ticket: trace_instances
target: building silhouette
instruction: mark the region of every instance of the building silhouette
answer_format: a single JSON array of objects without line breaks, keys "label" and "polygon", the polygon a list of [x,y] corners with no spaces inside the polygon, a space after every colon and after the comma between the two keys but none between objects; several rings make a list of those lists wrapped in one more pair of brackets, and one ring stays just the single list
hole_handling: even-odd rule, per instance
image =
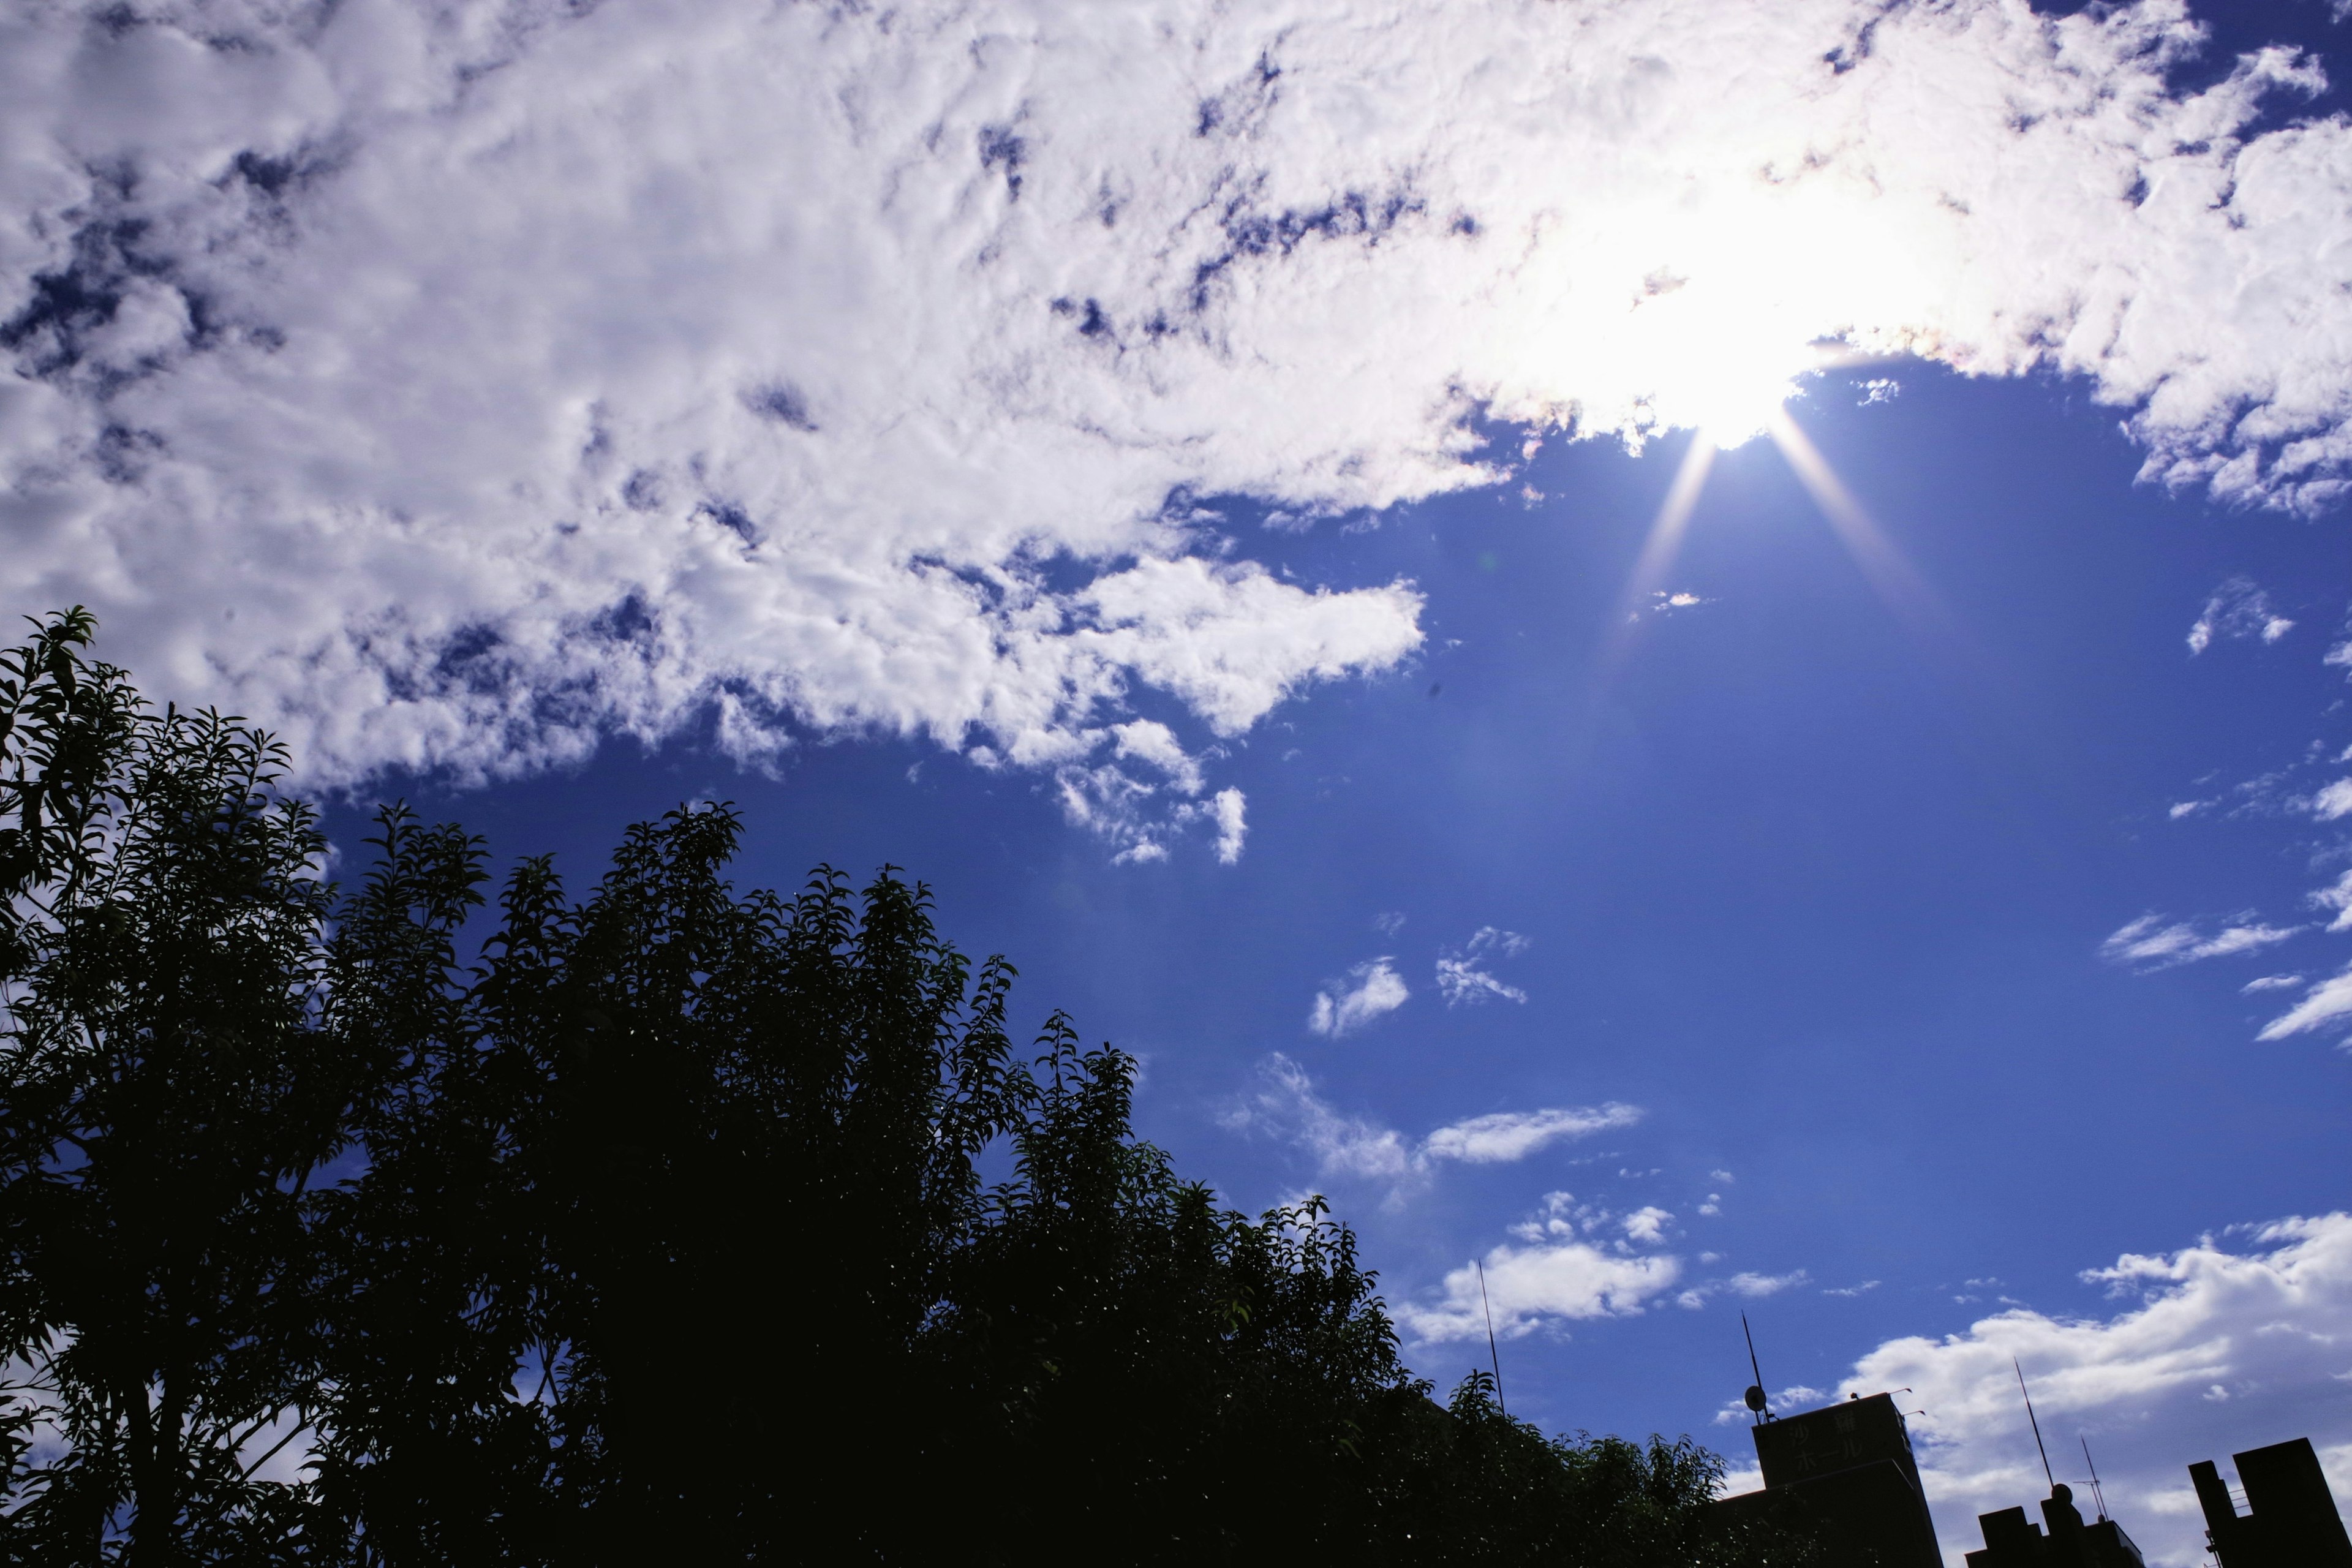
[{"label": "building silhouette", "polygon": [[1966,1554],[1967,1568],[2041,1568],[2063,1563],[2067,1568],[2143,1568],[2143,1554],[2117,1523],[2103,1516],[2086,1524],[2074,1502],[2071,1488],[2057,1482],[2040,1507],[2048,1531],[2030,1521],[2021,1506],[1979,1516],[1985,1546]]},{"label": "building silhouette", "polygon": [[1721,1500],[1713,1505],[1719,1523],[1733,1527],[1764,1520],[1810,1536],[1821,1546],[1822,1568],[1940,1568],[1941,1558],[1903,1415],[1889,1394],[1879,1394],[1757,1424],[1751,1431],[1765,1484],[1762,1489]]},{"label": "building silhouette", "polygon": [[2213,1462],[2201,1460],[2188,1467],[2208,1526],[2208,1542],[2223,1568],[2352,1568],[2352,1546],[2309,1438],[2298,1438],[2232,1456],[2251,1512],[2240,1514]]},{"label": "building silhouette", "polygon": [[[1904,1415],[1889,1394],[1859,1396],[1782,1418],[1769,1415],[1760,1380],[1748,1391],[1748,1406],[1760,1417],[1750,1430],[1764,1482],[1761,1489],[1718,1500],[1710,1506],[1714,1523],[1726,1533],[1747,1534],[1752,1525],[1795,1534],[1813,1545],[1819,1568],[1941,1568],[1942,1559]],[[2302,1437],[2233,1455],[2244,1494],[2244,1513],[2210,1460],[2188,1467],[2220,1568],[2352,1568],[2352,1544],[2311,1441]],[[1966,1553],[1967,1568],[2146,1568],[2142,1552],[2101,1504],[2096,1520],[2085,1521],[2067,1484],[2053,1482],[2036,1524],[2021,1505],[1978,1516],[1984,1546]]]}]

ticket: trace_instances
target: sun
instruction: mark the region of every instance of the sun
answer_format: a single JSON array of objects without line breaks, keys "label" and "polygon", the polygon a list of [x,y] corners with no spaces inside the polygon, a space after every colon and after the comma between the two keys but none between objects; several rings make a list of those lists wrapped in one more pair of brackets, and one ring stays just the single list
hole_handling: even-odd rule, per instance
[{"label": "sun", "polygon": [[1652,380],[1652,416],[1664,427],[1694,429],[1718,449],[1735,448],[1769,432],[1787,403],[1800,393],[1802,379],[1824,367],[1835,345],[1818,342],[1795,321],[1782,300],[1751,277],[1737,277],[1727,283],[1695,282],[1671,298],[1649,302],[1643,333],[1645,365]]}]

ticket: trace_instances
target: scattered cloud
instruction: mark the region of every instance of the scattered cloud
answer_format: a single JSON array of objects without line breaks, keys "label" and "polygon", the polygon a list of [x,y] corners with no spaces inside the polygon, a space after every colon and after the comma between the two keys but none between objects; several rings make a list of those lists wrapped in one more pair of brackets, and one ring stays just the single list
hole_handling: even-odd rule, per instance
[{"label": "scattered cloud", "polygon": [[2275,643],[2293,628],[2294,622],[2273,612],[2266,593],[2246,578],[2235,576],[2217,588],[2186,637],[2192,656],[2203,653],[2216,639],[2258,639],[2266,645]]},{"label": "scattered cloud", "polygon": [[1340,1111],[1320,1095],[1303,1066],[1286,1055],[1275,1052],[1261,1064],[1256,1087],[1219,1119],[1226,1129],[1297,1143],[1314,1157],[1319,1176],[1389,1184],[1391,1201],[1445,1163],[1492,1164],[1521,1161],[1554,1144],[1636,1124],[1643,1115],[1640,1108],[1617,1102],[1584,1108],[1549,1108],[1530,1111],[1490,1113],[1440,1126],[1418,1140],[1376,1121]]},{"label": "scattered cloud", "polygon": [[2147,973],[2207,959],[2257,952],[2295,935],[2301,928],[2277,928],[2260,923],[2249,913],[2209,931],[2191,921],[2167,922],[2164,917],[2151,912],[2126,924],[2105,940],[2098,950],[2102,958]]},{"label": "scattered cloud", "polygon": [[1408,1000],[1411,993],[1391,966],[1391,959],[1384,955],[1354,965],[1347,978],[1317,994],[1307,1025],[1314,1034],[1335,1039],[1355,1032],[1379,1017],[1400,1007]]},{"label": "scattered cloud", "polygon": [[1205,781],[1199,758],[1186,752],[1172,731],[1157,721],[1140,721],[1109,726],[1101,738],[1109,741],[1111,760],[1101,763],[1071,762],[1055,769],[1055,789],[1066,819],[1116,846],[1115,863],[1136,864],[1166,859],[1171,843],[1198,824],[1213,828],[1215,856],[1221,864],[1237,864],[1246,835],[1245,797],[1240,790],[1227,787],[1201,801]]},{"label": "scattered cloud", "polygon": [[1517,933],[1488,926],[1480,928],[1461,949],[1445,951],[1436,962],[1436,984],[1449,1007],[1501,999],[1525,1004],[1527,992],[1500,981],[1484,966],[1496,959],[1517,956],[1530,945],[1529,940]]},{"label": "scattered cloud", "polygon": [[2304,1434],[2329,1456],[2339,1498],[2352,1495],[2352,1406],[2342,1392],[2352,1376],[2352,1215],[2339,1213],[2232,1229],[2168,1255],[2128,1255],[2083,1276],[2126,1305],[2112,1317],[2066,1317],[2015,1307],[1939,1340],[1916,1336],[1890,1341],[1863,1357],[1837,1394],[1910,1387],[1926,1485],[1946,1544],[1977,1543],[1977,1513],[2034,1500],[2047,1490],[2010,1369],[2012,1356],[2023,1364],[2059,1475],[2086,1493],[2073,1436],[2090,1438],[2111,1510],[2157,1563],[2186,1566],[2202,1561],[2201,1525],[2186,1479],[2186,1464]]},{"label": "scattered cloud", "polygon": [[1669,592],[1659,590],[1653,591],[1648,610],[1654,616],[1667,615],[1715,603],[1713,599],[1701,596],[1687,591]]},{"label": "scattered cloud", "polygon": [[[1787,1386],[1768,1394],[1768,1407],[1776,1414],[1786,1415],[1822,1405],[1831,1397],[1825,1391],[1802,1384]],[[1748,1425],[1754,1420],[1753,1413],[1747,1408],[1744,1398],[1736,1398],[1727,1402],[1716,1414],[1713,1424],[1719,1426]],[[1753,1489],[1762,1485],[1760,1474],[1748,1472],[1744,1479],[1739,1472],[1727,1478],[1726,1492]]]},{"label": "scattered cloud", "polygon": [[[399,765],[499,775],[705,724],[727,752],[757,763],[812,735],[892,733],[1063,781],[1073,818],[1139,861],[1167,855],[1179,814],[1208,798],[1202,739],[1237,736],[1317,684],[1397,668],[1422,642],[1420,594],[1407,582],[1324,591],[1243,560],[1197,497],[1244,495],[1310,521],[1505,482],[1535,437],[1646,438],[1706,419],[1727,363],[1757,365],[1761,402],[1801,378],[1820,340],[1992,375],[2058,371],[2121,413],[2152,483],[2306,512],[2333,502],[2352,473],[2352,362],[2324,321],[2352,271],[2352,124],[2336,116],[2264,129],[2263,116],[2322,87],[2314,61],[2269,48],[2193,92],[2167,85],[2198,33],[2177,7],[1881,6],[1412,1],[1377,15],[1178,1],[1155,30],[1110,7],[798,7],[726,0],[689,7],[540,6],[516,26],[461,26],[431,5],[138,7],[65,0],[12,15],[0,116],[0,307],[9,370],[0,405],[1,595],[20,606],[88,602],[157,695],[222,703],[281,729],[317,781]],[[1165,700],[1176,753],[1128,732],[1143,693]],[[2277,616],[2230,600],[2205,636],[2266,635]]]},{"label": "scattered cloud", "polygon": [[1706,1281],[1685,1290],[1677,1298],[1676,1304],[1689,1310],[1698,1310],[1711,1298],[1719,1294],[1728,1294],[1749,1300],[1759,1299],[1810,1283],[1809,1272],[1801,1268],[1779,1276],[1745,1271],[1721,1279]]},{"label": "scattered cloud", "polygon": [[1394,937],[1404,926],[1407,916],[1402,911],[1385,911],[1374,917],[1372,923],[1375,929],[1389,937]]},{"label": "scattered cloud", "polygon": [[2335,911],[2326,929],[2333,933],[2352,930],[2352,869],[2347,869],[2331,887],[2315,890],[2309,897],[2309,901],[2315,907]]},{"label": "scattered cloud", "polygon": [[1842,1298],[1858,1297],[1879,1288],[1882,1282],[1876,1279],[1869,1279],[1852,1287],[1837,1288],[1824,1288],[1821,1293],[1825,1296]]},{"label": "scattered cloud", "polygon": [[2215,804],[2212,800],[2191,800],[2176,803],[2169,807],[2168,814],[2169,818],[2176,821],[2208,809]]},{"label": "scattered cloud", "polygon": [[2241,989],[2245,994],[2257,994],[2273,990],[2288,989],[2302,983],[2303,977],[2300,973],[2278,973],[2259,977],[2247,983]]},{"label": "scattered cloud", "polygon": [[[1478,1267],[1464,1266],[1444,1276],[1435,1301],[1403,1301],[1393,1310],[1400,1328],[1423,1343],[1476,1338],[1486,1333],[1485,1304],[1490,1300],[1496,1333],[1513,1338],[1545,1328],[1557,1331],[1569,1321],[1638,1314],[1654,1299],[1672,1289],[1682,1274],[1682,1260],[1668,1254],[1634,1252],[1638,1231],[1653,1231],[1671,1217],[1646,1219],[1663,1211],[1643,1210],[1623,1217],[1577,1205],[1571,1194],[1552,1193],[1538,1214],[1512,1229],[1520,1245],[1504,1243],[1482,1258],[1486,1295],[1482,1302]],[[1603,1242],[1595,1233],[1613,1228],[1625,1232],[1624,1238]]]}]

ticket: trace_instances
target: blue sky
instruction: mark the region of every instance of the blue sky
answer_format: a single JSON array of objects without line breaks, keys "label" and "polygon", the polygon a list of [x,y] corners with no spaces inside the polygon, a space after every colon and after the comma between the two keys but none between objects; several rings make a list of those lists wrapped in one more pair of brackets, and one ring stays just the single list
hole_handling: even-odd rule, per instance
[{"label": "blue sky", "polygon": [[[2014,5],[1724,4],[1274,7],[1243,19],[1168,0],[1150,28],[1037,4],[910,7],[895,22],[733,5],[419,10],[386,0],[311,18],[149,8],[109,25],[61,9],[0,39],[0,306],[14,368],[0,387],[0,583],[24,609],[86,600],[152,689],[237,706],[284,728],[354,852],[365,802],[396,794],[587,880],[625,825],[695,797],[744,807],[746,884],[894,863],[931,882],[954,940],[1017,963],[1024,1017],[1059,1008],[1143,1058],[1142,1130],[1244,1207],[1321,1190],[1361,1233],[1419,1370],[1444,1384],[1484,1359],[1471,1260],[1494,1286],[1512,1408],[1560,1429],[1693,1431],[1742,1461],[1740,1310],[1786,1402],[1908,1385],[1948,1550],[2042,1485],[2006,1374],[2018,1356],[2063,1448],[2088,1436],[2116,1511],[2158,1561],[2196,1561],[2188,1462],[2307,1433],[2352,1489],[2352,1056],[2338,880],[2352,866],[2347,500],[2352,461],[2352,157],[2344,26],[2320,0],[2195,15],[2157,0],[2064,19]],[[1637,568],[1705,426],[1724,437],[1670,560]],[[1809,442],[1852,505],[1840,529],[1788,452]],[[1795,432],[1733,443],[1784,400]]]},{"label": "blue sky", "polygon": [[[551,849],[583,875],[620,824],[690,795],[736,799],[749,815],[744,880],[788,887],[821,859],[864,874],[887,859],[933,882],[958,942],[1016,959],[1027,1017],[1057,1006],[1146,1059],[1143,1130],[1242,1205],[1324,1190],[1361,1231],[1393,1301],[1435,1303],[1445,1273],[1502,1244],[1557,1191],[1617,1216],[1665,1209],[1659,1246],[1680,1271],[1638,1311],[1584,1320],[1531,1310],[1504,1356],[1516,1408],[1557,1428],[1694,1430],[1741,1458],[1745,1434],[1714,1420],[1747,1380],[1736,1312],[1751,1314],[1773,1383],[1833,1389],[1882,1341],[1957,1333],[2006,1305],[2104,1319],[2118,1306],[2080,1272],[2259,1218],[2326,1212],[2343,1203],[2352,1068],[2326,1037],[2253,1040],[2297,990],[2243,994],[2258,976],[2333,971],[2349,956],[2305,902],[2341,850],[2282,798],[2329,776],[2306,763],[2352,743],[2344,672],[2321,663],[2346,615],[2345,534],[2329,521],[2235,514],[2131,484],[2137,454],[2061,381],[1984,384],[1906,364],[1822,379],[1795,414],[1943,604],[1945,625],[1908,617],[1873,589],[1768,441],[1721,459],[1668,584],[1699,603],[1648,616],[1605,672],[1617,596],[1685,445],[1554,447],[1526,470],[1542,500],[1478,491],[1298,534],[1262,534],[1261,508],[1230,502],[1226,527],[1301,580],[1343,587],[1407,576],[1427,595],[1428,649],[1402,667],[1286,705],[1219,764],[1251,802],[1247,853],[1122,866],[1066,823],[1045,782],[978,769],[916,743],[844,741],[799,748],[761,778],[688,741],[482,791],[417,790],[513,855]],[[1494,1165],[1447,1163],[1403,1178],[1327,1167],[1294,1115],[1234,1128],[1279,1052],[1337,1115],[1412,1138],[1483,1114],[1627,1103],[1642,1120]],[[2150,912],[2176,921],[2302,928],[2274,946],[2146,973],[2101,956],[2110,935]],[[1313,999],[1385,955],[1411,999],[1337,1039],[1311,1029]],[[1447,1005],[1434,967],[1487,926],[1528,939],[1472,959],[1526,998]],[[2188,644],[2218,588],[2259,584],[2289,632]],[[2260,1417],[2157,1433],[2188,1459],[2269,1431]],[[1447,1384],[1485,1349],[1459,1338],[1409,1346],[1416,1368]],[[1862,404],[1891,369],[1899,395]],[[2241,784],[2301,768],[2265,793]]]}]

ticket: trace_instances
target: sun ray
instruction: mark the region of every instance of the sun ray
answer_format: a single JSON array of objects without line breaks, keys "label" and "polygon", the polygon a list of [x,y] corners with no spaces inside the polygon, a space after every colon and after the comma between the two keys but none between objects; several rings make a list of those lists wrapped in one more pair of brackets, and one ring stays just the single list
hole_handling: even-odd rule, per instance
[{"label": "sun ray", "polygon": [[1950,637],[1957,628],[1937,595],[1853,496],[1807,436],[1784,408],[1774,412],[1767,431],[1833,529],[1870,584],[1890,608],[1917,629]]},{"label": "sun ray", "polygon": [[1586,743],[1598,733],[1592,727],[1604,705],[1616,673],[1626,658],[1650,595],[1661,585],[1675,561],[1719,447],[1703,430],[1695,433],[1648,531],[1643,547],[1618,601],[1592,665],[1585,700]]},{"label": "sun ray", "polygon": [[1629,629],[1639,617],[1648,595],[1658,589],[1674,563],[1718,448],[1717,443],[1703,432],[1696,434],[1655,517],[1617,608],[1614,640],[1622,644]]}]

